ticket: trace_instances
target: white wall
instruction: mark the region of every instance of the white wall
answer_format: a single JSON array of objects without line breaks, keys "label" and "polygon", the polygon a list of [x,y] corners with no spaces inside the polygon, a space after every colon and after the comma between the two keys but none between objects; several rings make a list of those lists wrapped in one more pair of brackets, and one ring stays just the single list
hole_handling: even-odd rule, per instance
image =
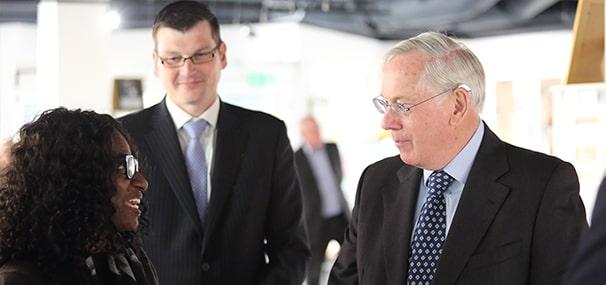
[{"label": "white wall", "polygon": [[160,82],[153,76],[153,68],[152,55],[154,46],[151,34],[151,29],[138,29],[125,31],[113,32],[110,38],[110,63],[109,65],[111,78],[139,79],[143,79],[143,99],[144,107],[148,107],[156,103],[162,99],[164,92]]},{"label": "white wall", "polygon": [[36,29],[35,25],[27,24],[2,24],[0,27],[0,141],[15,133],[22,124],[30,120],[38,110],[35,98],[36,56]]}]

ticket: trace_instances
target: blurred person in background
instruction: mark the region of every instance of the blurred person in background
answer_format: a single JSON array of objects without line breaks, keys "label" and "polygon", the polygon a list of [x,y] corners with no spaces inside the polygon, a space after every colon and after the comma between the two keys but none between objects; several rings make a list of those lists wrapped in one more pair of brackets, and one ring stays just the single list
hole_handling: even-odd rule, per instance
[{"label": "blurred person in background", "polygon": [[582,285],[604,284],[606,281],[606,272],[605,268],[606,264],[606,175],[599,186],[592,214],[591,223],[589,230],[585,232],[582,238],[576,255],[570,264],[564,284],[571,285],[584,284]]},{"label": "blurred person in background", "polygon": [[283,121],[264,113],[245,109],[222,101],[216,92],[222,70],[227,66],[227,45],[221,40],[219,25],[216,17],[205,4],[194,1],[178,1],[169,4],[158,13],[152,31],[155,46],[153,51],[154,71],[166,90],[166,96],[161,102],[144,110],[121,119],[126,128],[139,144],[142,159],[151,165],[151,171],[146,173],[151,185],[146,200],[150,208],[150,234],[144,237],[144,246],[156,268],[162,284],[196,285],[201,284],[289,284],[298,285],[303,282],[310,253],[302,217],[302,200],[294,168],[293,153]]},{"label": "blurred person in background", "polygon": [[372,101],[382,115],[381,128],[390,131],[399,155],[381,160],[367,167],[360,178],[354,207],[341,250],[330,275],[329,284],[534,284],[558,284],[569,260],[573,255],[582,232],[587,226],[584,207],[579,194],[578,176],[572,164],[555,157],[517,147],[500,140],[480,118],[484,97],[485,78],[483,68],[477,57],[463,44],[443,34],[427,32],[401,42],[388,51],[383,61],[381,94]]},{"label": "blurred person in background", "polygon": [[307,277],[308,284],[313,285],[318,284],[327,246],[331,240],[336,240],[340,245],[343,241],[343,235],[350,213],[349,208],[345,199],[340,185],[343,177],[342,165],[337,145],[333,143],[327,143],[322,140],[320,129],[314,117],[307,116],[300,122],[300,129],[304,144],[295,152],[295,163],[303,198],[304,215],[308,231],[312,256]]},{"label": "blurred person in background", "polygon": [[91,111],[71,110],[57,108],[43,113],[34,121],[23,126],[18,133],[18,140],[12,148],[12,160],[0,177],[0,285],[18,284],[72,284],[153,285],[158,284],[155,272],[140,244],[141,216],[145,211],[141,201],[149,182],[138,172],[137,148],[117,121],[108,115],[101,115]]}]

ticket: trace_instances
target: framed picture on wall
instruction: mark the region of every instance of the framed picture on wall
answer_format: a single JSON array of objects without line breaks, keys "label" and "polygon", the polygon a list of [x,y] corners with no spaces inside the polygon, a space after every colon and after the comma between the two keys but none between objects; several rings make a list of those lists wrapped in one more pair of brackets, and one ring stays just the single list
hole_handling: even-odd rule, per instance
[{"label": "framed picture on wall", "polygon": [[114,79],[114,105],[114,109],[121,110],[129,110],[142,109],[143,105],[142,94],[143,94],[142,87],[142,79]]}]

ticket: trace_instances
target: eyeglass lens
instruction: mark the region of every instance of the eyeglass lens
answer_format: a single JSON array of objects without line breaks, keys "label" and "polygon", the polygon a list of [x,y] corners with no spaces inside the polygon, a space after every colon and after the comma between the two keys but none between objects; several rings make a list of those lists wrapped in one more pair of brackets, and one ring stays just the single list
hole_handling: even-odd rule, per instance
[{"label": "eyeglass lens", "polygon": [[376,109],[381,113],[385,113],[386,110],[389,104],[387,101],[380,98],[373,98],[373,100],[372,100]]},{"label": "eyeglass lens", "polygon": [[132,155],[127,155],[125,156],[126,170],[126,174],[129,179],[131,179],[133,178],[135,173],[138,172],[138,160]]}]

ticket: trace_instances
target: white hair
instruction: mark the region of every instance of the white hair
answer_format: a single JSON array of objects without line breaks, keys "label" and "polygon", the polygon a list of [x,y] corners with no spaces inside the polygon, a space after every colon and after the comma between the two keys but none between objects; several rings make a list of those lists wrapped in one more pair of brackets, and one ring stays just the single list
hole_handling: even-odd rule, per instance
[{"label": "white hair", "polygon": [[480,113],[483,107],[485,95],[485,77],[483,68],[477,57],[464,44],[459,42],[454,39],[440,33],[432,32],[427,32],[400,42],[390,49],[385,55],[384,60],[384,64],[389,62],[393,58],[405,53],[415,51],[419,51],[427,55],[429,58],[425,64],[425,68],[422,73],[417,87],[428,88],[438,92],[442,91],[446,88],[455,88],[459,84],[465,84],[471,88],[471,103],[475,110]]}]

